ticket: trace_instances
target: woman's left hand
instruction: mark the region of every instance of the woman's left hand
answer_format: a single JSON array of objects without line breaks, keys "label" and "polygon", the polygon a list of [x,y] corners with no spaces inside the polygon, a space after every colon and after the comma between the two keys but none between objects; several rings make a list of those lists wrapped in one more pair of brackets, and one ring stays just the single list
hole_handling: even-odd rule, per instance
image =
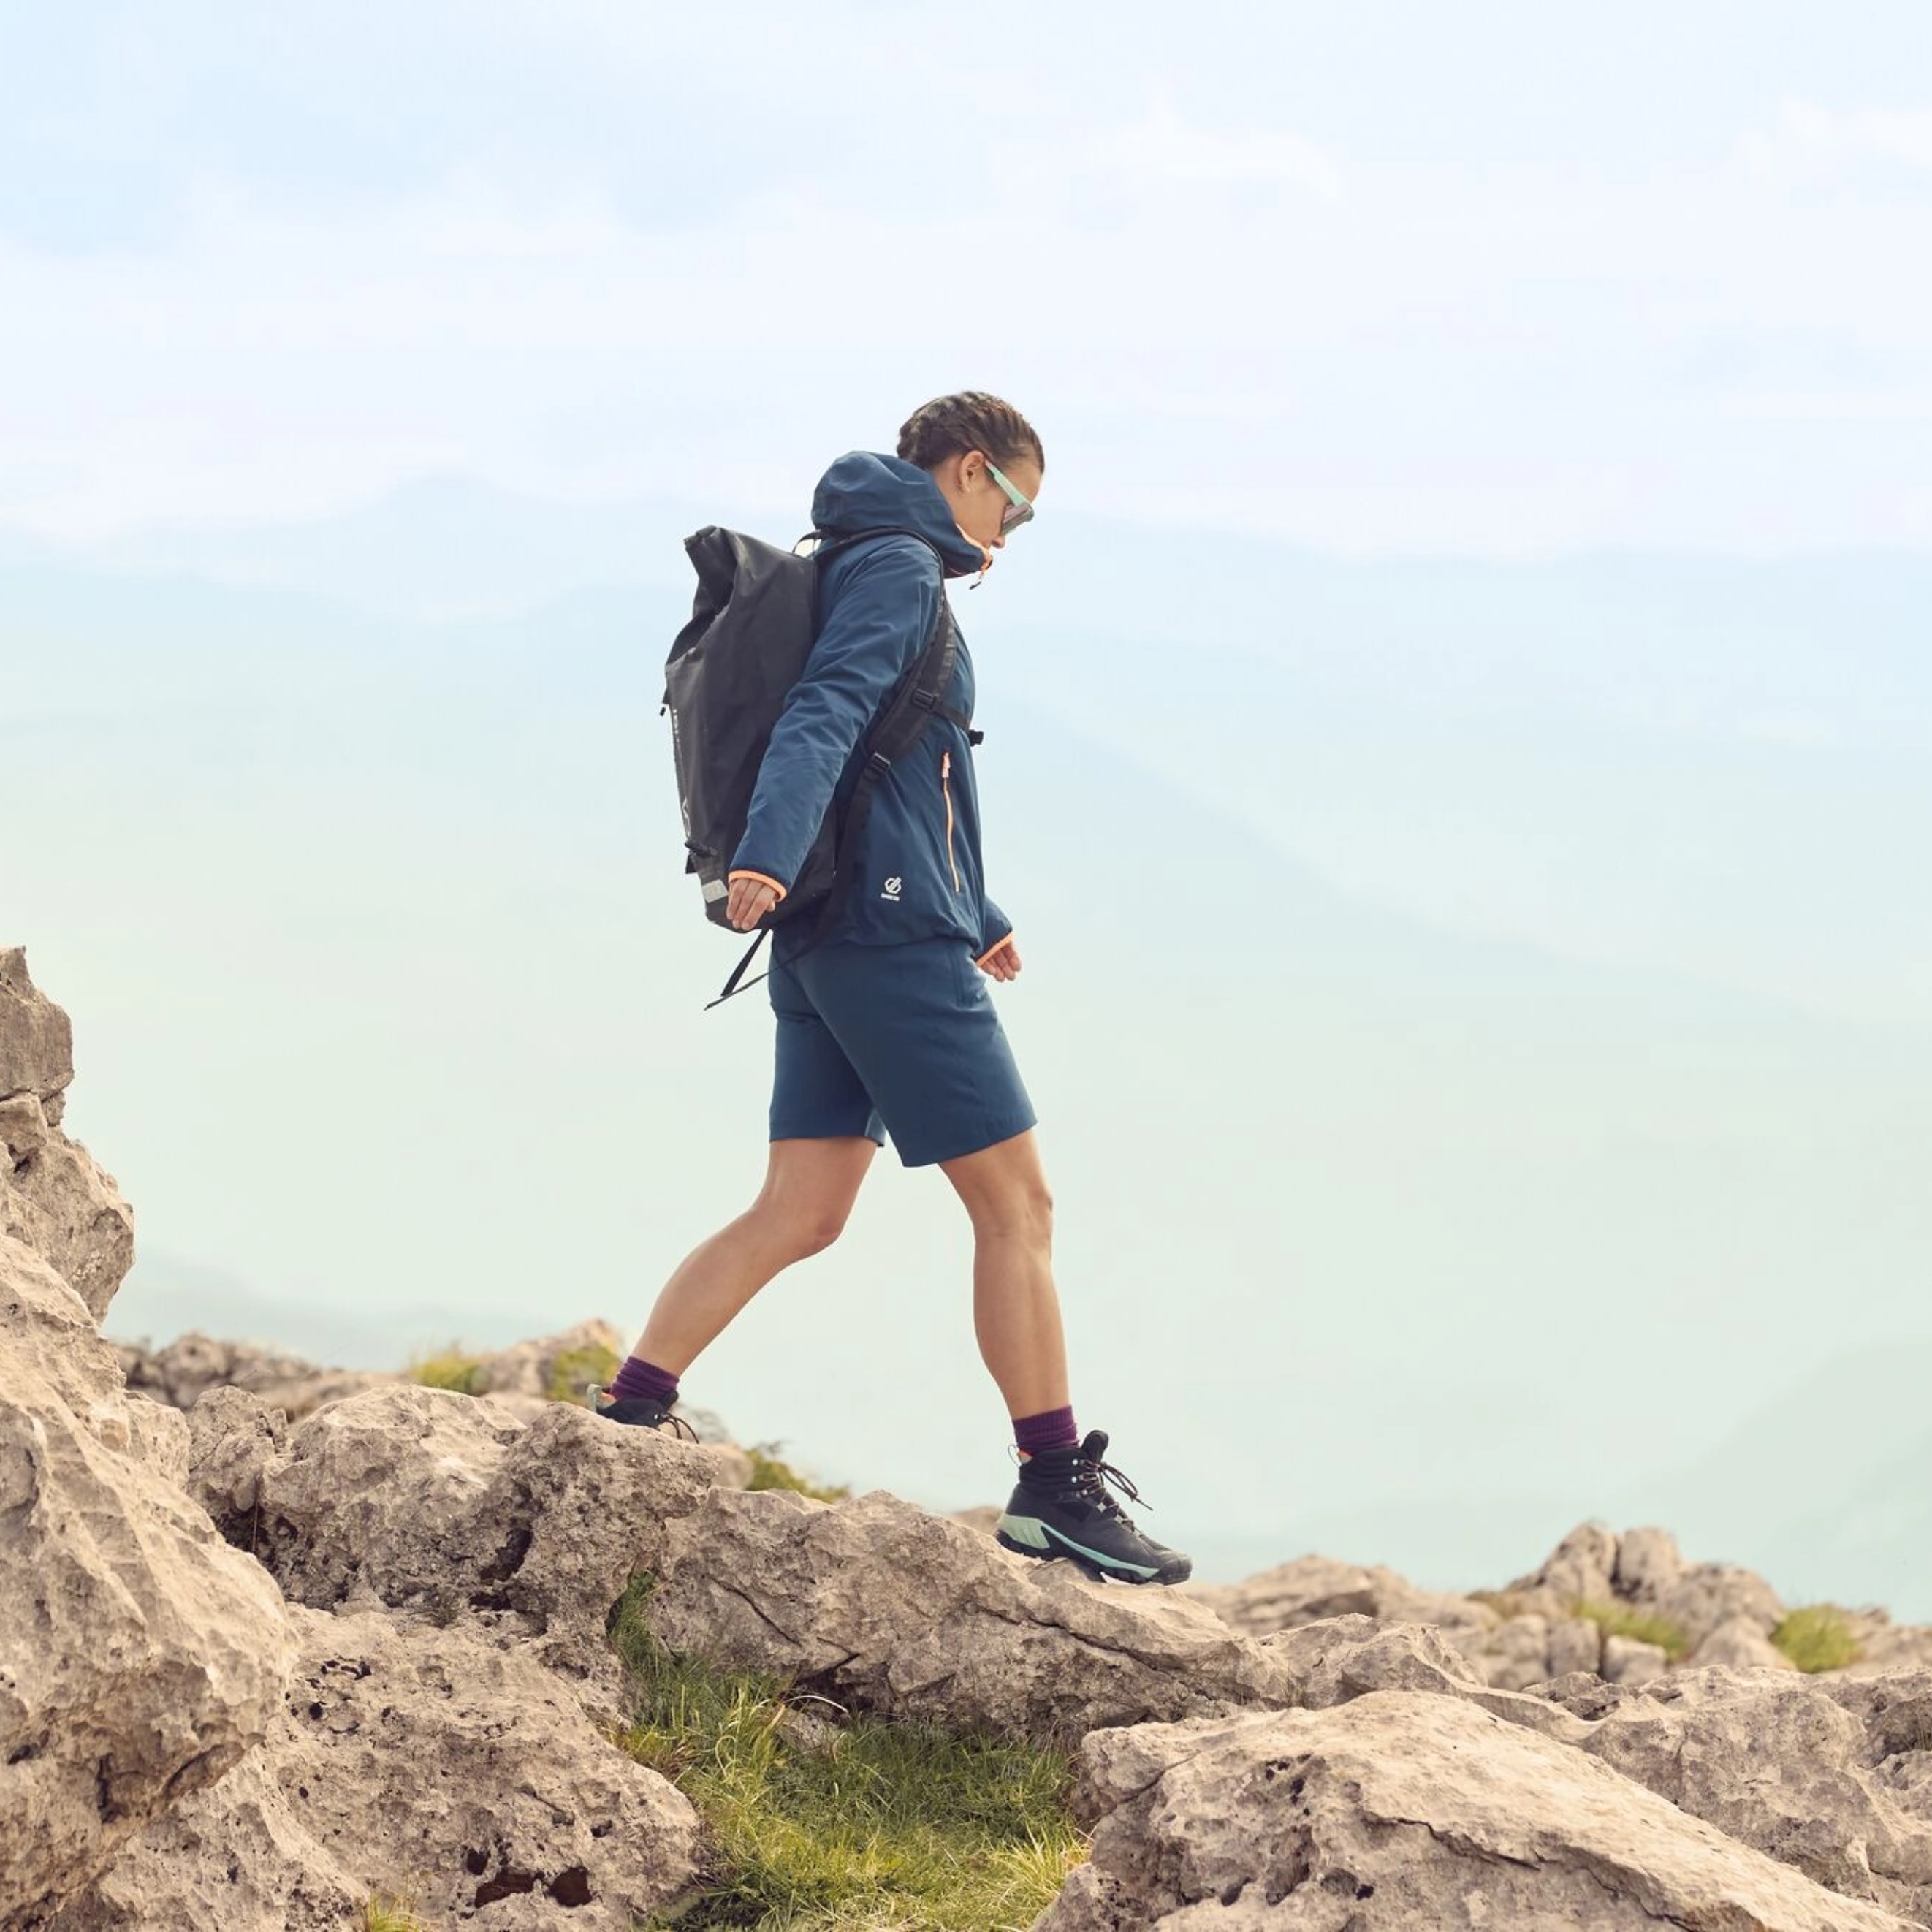
[{"label": "woman's left hand", "polygon": [[994,979],[1004,982],[1017,978],[1022,969],[1022,962],[1016,940],[1010,938],[980,963],[980,970]]}]

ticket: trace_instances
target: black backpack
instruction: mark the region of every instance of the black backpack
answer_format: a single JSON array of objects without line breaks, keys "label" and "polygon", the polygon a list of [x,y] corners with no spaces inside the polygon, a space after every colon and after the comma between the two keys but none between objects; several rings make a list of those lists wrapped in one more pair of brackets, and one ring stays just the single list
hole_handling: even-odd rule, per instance
[{"label": "black backpack", "polygon": [[[744,832],[764,753],[788,694],[804,670],[815,638],[818,565],[854,543],[898,533],[930,542],[916,532],[884,528],[821,538],[804,555],[713,525],[688,537],[685,546],[699,578],[692,618],[671,644],[661,715],[669,715],[686,852],[686,872],[698,875],[707,919],[729,931],[728,871]],[[938,618],[920,657],[887,696],[862,741],[867,754],[854,789],[842,805],[836,797],[788,892],[760,921],[757,936],[710,1009],[766,976],[740,982],[770,928],[779,923],[814,919],[808,946],[821,941],[845,904],[858,837],[878,782],[918,741],[934,712],[960,724],[976,745],[982,736],[942,704],[956,662],[956,634],[942,589]]]}]

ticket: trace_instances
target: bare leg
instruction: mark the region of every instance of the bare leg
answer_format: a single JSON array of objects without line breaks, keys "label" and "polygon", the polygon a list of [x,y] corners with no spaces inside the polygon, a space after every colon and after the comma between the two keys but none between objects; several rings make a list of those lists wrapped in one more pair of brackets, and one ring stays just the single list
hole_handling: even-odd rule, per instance
[{"label": "bare leg", "polygon": [[680,1265],[659,1294],[634,1354],[670,1372],[681,1375],[760,1288],[789,1264],[828,1247],[842,1232],[878,1148],[868,1138],[792,1139],[771,1142],[766,1179],[752,1207],[700,1245]]},{"label": "bare leg", "polygon": [[1070,1405],[1063,1328],[1052,1267],[1052,1205],[1034,1130],[940,1166],[968,1210],[975,1232],[974,1321],[980,1350],[1013,1418],[1036,1414]]}]

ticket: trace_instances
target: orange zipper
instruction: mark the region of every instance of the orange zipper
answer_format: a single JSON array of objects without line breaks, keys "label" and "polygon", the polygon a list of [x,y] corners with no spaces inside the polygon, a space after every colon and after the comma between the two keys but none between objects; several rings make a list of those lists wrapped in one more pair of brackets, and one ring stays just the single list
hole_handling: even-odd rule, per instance
[{"label": "orange zipper", "polygon": [[945,799],[948,856],[956,893],[961,890],[961,882],[954,856],[953,844],[954,818],[950,790],[950,752],[943,752],[941,772],[943,794]]}]

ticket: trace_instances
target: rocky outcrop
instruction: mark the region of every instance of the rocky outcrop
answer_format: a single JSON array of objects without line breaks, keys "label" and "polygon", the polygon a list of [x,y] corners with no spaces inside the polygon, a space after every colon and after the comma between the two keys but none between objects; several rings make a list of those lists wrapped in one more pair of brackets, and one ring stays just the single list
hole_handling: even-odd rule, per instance
[{"label": "rocky outcrop", "polygon": [[1547,1696],[1588,1724],[1579,1748],[1686,1811],[1848,1897],[1874,1900],[1916,1924],[1932,1924],[1932,1726],[1920,1724],[1932,1711],[1932,1670],[1830,1685],[1786,1669],[1742,1671],[1709,1668],[1673,1674],[1634,1690],[1577,1677],[1547,1687]]},{"label": "rocky outcrop", "polygon": [[739,1666],[796,1675],[804,1685],[871,1710],[1066,1742],[1097,1725],[1288,1702],[1292,1681],[1267,1646],[1238,1636],[1208,1609],[1175,1594],[1091,1584],[1064,1562],[1040,1563],[1010,1553],[971,1530],[877,1490],[830,1505],[784,1490],[747,1494],[715,1488],[666,1525],[650,1615],[664,1642]]},{"label": "rocky outcrop", "polygon": [[401,1382],[330,1403],[292,1426],[242,1390],[210,1390],[190,1412],[192,1492],[227,1535],[272,1571],[288,1599],[317,1609],[381,1605],[447,1622],[466,1617],[530,1646],[532,1656],[574,1680],[585,1703],[608,1722],[620,1714],[622,1673],[605,1637],[604,1617],[634,1571],[659,1566],[670,1524],[698,1509],[715,1484],[748,1480],[748,1459],[730,1447],[689,1444],[650,1430],[618,1428],[569,1403],[544,1402],[527,1424],[491,1402]]},{"label": "rocky outcrop", "polygon": [[62,1127],[68,1088],[74,1077],[71,1033],[67,1016],[33,986],[22,948],[0,950],[0,1233],[38,1254],[73,1288],[98,1325],[129,1268],[133,1257],[133,1216],[112,1180]]},{"label": "rocky outcrop", "polygon": [[[1501,1590],[1462,1595],[1420,1591],[1391,1570],[1304,1556],[1234,1586],[1186,1585],[1186,1593],[1214,1607],[1233,1628],[1257,1637],[1339,1615],[1359,1614],[1436,1628],[1492,1687],[1522,1690],[1582,1670],[1622,1684],[1640,1684],[1674,1670],[1720,1664],[1735,1668],[1792,1668],[1772,1640],[1786,1609],[1766,1580],[1742,1566],[1714,1562],[1687,1563],[1668,1531],[1651,1526],[1616,1534],[1592,1522],[1572,1531],[1540,1565]],[[1859,1659],[1844,1671],[1876,1675],[1909,1664],[1932,1664],[1932,1631],[1892,1625],[1882,1611],[1869,1609],[1841,1612]]]},{"label": "rocky outcrop", "polygon": [[1498,1688],[1521,1689],[1575,1669],[1598,1670],[1602,1662],[1602,1640],[1598,1624],[1574,1614],[1574,1604],[1549,1596],[1503,1608],[1490,1599],[1420,1590],[1387,1567],[1352,1565],[1319,1556],[1307,1555],[1233,1586],[1189,1585],[1188,1593],[1214,1607],[1233,1627],[1258,1636],[1340,1616],[1364,1615],[1387,1621],[1426,1624],[1442,1632],[1488,1683]]},{"label": "rocky outcrop", "polygon": [[405,1378],[398,1372],[332,1370],[250,1342],[222,1341],[190,1330],[156,1351],[110,1340],[128,1387],[160,1404],[185,1412],[212,1388],[236,1388],[248,1392],[294,1420],[323,1404],[369,1388],[394,1384]]},{"label": "rocky outcrop", "polygon": [[332,1616],[296,1607],[289,1612],[297,1652],[290,1684],[263,1747],[218,1784],[182,1802],[54,1921],[48,1932],[318,1932],[361,1922],[363,1901],[377,1895],[408,1898],[423,1923],[569,1926],[575,1932],[624,1932],[688,1886],[697,1856],[698,1817],[682,1795],[588,1726],[568,1689],[518,1648],[501,1647],[470,1630],[373,1611]]},{"label": "rocky outcrop", "polygon": [[[1771,1642],[1784,1609],[1762,1580],[1729,1564],[1687,1562],[1666,1532],[1584,1526],[1508,1589],[1465,1598],[1419,1591],[1390,1570],[1306,1556],[1230,1589],[1126,1590],[999,1549],[979,1515],[950,1521],[878,1491],[829,1504],[783,1490],[751,1493],[745,1453],[603,1423],[574,1400],[618,1350],[614,1331],[592,1322],[471,1363],[466,1394],[187,1336],[160,1351],[115,1349],[96,1328],[128,1261],[125,1204],[58,1126],[72,1066],[64,1018],[32,990],[18,953],[0,955],[0,1115],[8,1232],[0,1235],[0,1932],[260,1932],[358,1923],[372,1896],[405,1898],[430,1924],[616,1929],[680,1904],[704,1862],[700,1822],[682,1795],[621,1748],[632,1698],[606,1622],[641,1573],[644,1616],[670,1648],[770,1673],[838,1707],[1078,1747],[1094,1852],[1041,1923],[1049,1928],[1264,1924],[1329,1932],[1675,1924],[1708,1932],[1876,1932],[1932,1923],[1932,1669],[1924,1636],[1858,1612],[1858,1663],[1806,1677]],[[799,1708],[782,1720],[835,1749],[837,1726]]]},{"label": "rocky outcrop", "polygon": [[19,950],[0,952],[0,1084],[8,1138],[0,1238],[0,1927],[32,1924],[83,1886],[149,1823],[230,1770],[263,1738],[290,1666],[292,1647],[280,1596],[264,1572],[229,1546],[178,1486],[188,1450],[182,1419],[124,1391],[114,1357],[94,1325],[129,1264],[132,1220],[110,1182],[58,1129],[72,1064],[66,1018],[33,988]]},{"label": "rocky outcrop", "polygon": [[472,1386],[476,1394],[583,1400],[583,1383],[592,1379],[603,1385],[624,1360],[627,1346],[616,1330],[602,1320],[592,1318],[561,1332],[479,1355],[473,1373]]},{"label": "rocky outcrop", "polygon": [[[127,1342],[113,1343],[128,1386],[185,1412],[211,1388],[231,1388],[247,1390],[297,1421],[324,1404],[368,1389],[402,1384],[411,1379],[404,1372],[330,1369],[256,1343],[221,1340],[190,1330],[158,1349]],[[623,1358],[618,1331],[593,1318],[560,1332],[466,1358],[466,1394],[494,1399],[525,1420],[532,1419],[544,1400],[568,1400],[584,1406],[584,1384],[607,1380]],[[718,1435],[715,1427],[700,1434]]]},{"label": "rocky outcrop", "polygon": [[1660,1924],[1721,1932],[1902,1932],[1907,1922],[1876,1906],[1837,1894],[1623,1778],[1603,1762],[1450,1698],[1376,1691],[1328,1711],[1298,1710],[1101,1731],[1084,1741],[1077,1808],[1094,1832],[1092,1859],[1072,1874],[1040,1932],[1121,1932],[1128,1927],[1306,1928],[1309,1932],[1442,1932],[1576,1925],[1606,1932],[1652,1932]]}]

